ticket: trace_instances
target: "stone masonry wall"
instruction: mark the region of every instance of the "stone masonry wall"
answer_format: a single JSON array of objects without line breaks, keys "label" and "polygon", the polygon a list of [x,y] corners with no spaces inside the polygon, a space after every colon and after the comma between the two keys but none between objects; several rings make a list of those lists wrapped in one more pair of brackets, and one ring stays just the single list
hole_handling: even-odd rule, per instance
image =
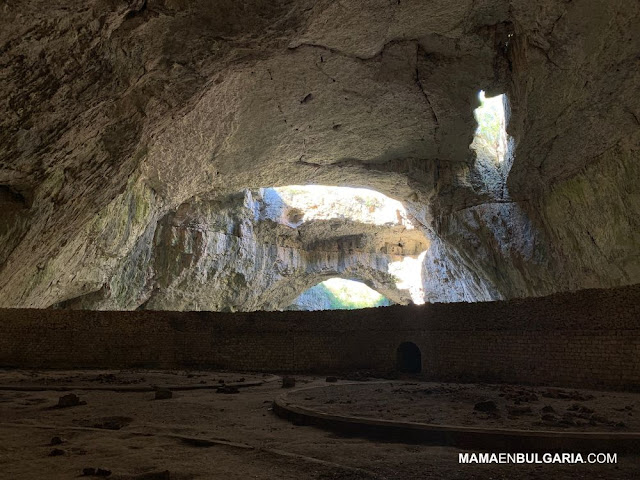
[{"label": "stone masonry wall", "polygon": [[399,306],[351,311],[219,313],[215,312],[87,311],[0,309],[0,367],[43,368],[115,368],[138,367],[173,368],[205,367],[257,371],[322,372],[361,369],[388,371],[395,368],[397,346],[408,340],[418,345],[422,353],[423,374],[428,378],[442,380],[513,382],[618,389],[640,389],[640,284],[630,287],[606,290],[587,290],[544,297],[495,302],[434,304],[419,306]]}]

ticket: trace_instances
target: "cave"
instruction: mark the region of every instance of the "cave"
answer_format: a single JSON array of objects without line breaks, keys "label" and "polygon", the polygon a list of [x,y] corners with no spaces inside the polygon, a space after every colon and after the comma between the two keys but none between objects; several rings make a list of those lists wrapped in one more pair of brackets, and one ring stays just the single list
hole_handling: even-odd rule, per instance
[{"label": "cave", "polygon": [[[0,431],[8,443],[1,474],[11,479],[93,477],[132,479],[261,478],[360,479],[465,478],[572,478],[576,476],[633,479],[640,463],[640,99],[640,3],[633,0],[524,1],[520,0],[114,0],[24,1],[3,3],[0,28]],[[539,453],[541,463],[513,460],[468,466],[464,452]],[[557,452],[584,454],[603,452],[605,462],[548,461]]]}]

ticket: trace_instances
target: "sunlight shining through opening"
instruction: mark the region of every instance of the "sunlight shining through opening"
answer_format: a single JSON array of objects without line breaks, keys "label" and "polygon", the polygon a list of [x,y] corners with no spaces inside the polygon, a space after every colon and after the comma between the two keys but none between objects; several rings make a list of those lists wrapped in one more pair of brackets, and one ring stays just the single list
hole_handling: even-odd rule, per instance
[{"label": "sunlight shining through opening", "polygon": [[[309,185],[291,185],[266,189],[273,219],[296,229],[306,222],[317,220],[343,219],[354,222],[392,227],[402,226],[408,230],[414,229],[403,204],[379,192],[362,188]],[[326,308],[363,308],[382,304],[375,303],[386,298],[363,284],[358,282],[336,278],[324,282],[311,288],[295,300],[299,304],[312,304],[311,298],[317,303],[327,305],[327,298],[331,297],[334,306]],[[396,280],[396,289],[407,291],[414,304],[425,304],[422,283],[422,264],[426,251],[417,255],[395,256],[396,260],[388,263],[388,271]],[[348,305],[362,305],[358,307],[335,307],[339,304]]]},{"label": "sunlight shining through opening", "polygon": [[393,275],[397,280],[396,285],[397,289],[405,289],[409,291],[413,303],[417,305],[421,305],[425,303],[425,299],[424,290],[422,284],[422,263],[427,252],[425,251],[416,257],[412,257],[408,256],[399,261],[393,262],[389,264],[389,273]]},{"label": "sunlight shining through opening", "polygon": [[471,146],[476,152],[478,156],[482,156],[498,163],[502,163],[506,152],[507,142],[507,138],[505,126],[504,95],[499,95],[489,98],[485,97],[485,92],[481,90],[478,94],[481,104],[475,111],[475,117],[478,124],[474,139]]},{"label": "sunlight shining through opening", "polygon": [[356,309],[391,305],[391,301],[381,294],[361,282],[339,278],[332,278],[322,282],[306,291],[295,300],[294,304],[298,309],[302,309],[310,311],[315,310]]},{"label": "sunlight shining through opening", "polygon": [[405,207],[398,201],[390,198],[379,192],[362,188],[340,187],[312,185],[290,185],[292,186],[276,187],[274,189],[288,206],[299,210],[302,215],[301,222],[312,220],[326,220],[336,218],[342,218],[357,222],[378,225],[401,225],[408,229],[415,228],[407,217]]}]

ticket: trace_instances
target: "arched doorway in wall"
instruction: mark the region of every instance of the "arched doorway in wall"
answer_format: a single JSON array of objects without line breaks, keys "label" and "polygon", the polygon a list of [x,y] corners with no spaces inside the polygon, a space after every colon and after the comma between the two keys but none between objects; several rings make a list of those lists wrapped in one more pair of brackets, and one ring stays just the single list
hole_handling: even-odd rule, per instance
[{"label": "arched doorway in wall", "polygon": [[421,352],[417,345],[411,342],[402,342],[397,349],[397,360],[396,367],[399,372],[406,373],[420,373],[422,369],[422,363]]}]

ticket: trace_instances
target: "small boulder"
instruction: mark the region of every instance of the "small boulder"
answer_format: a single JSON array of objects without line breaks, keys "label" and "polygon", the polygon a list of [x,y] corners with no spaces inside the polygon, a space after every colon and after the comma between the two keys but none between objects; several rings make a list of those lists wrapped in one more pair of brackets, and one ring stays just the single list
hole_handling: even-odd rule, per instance
[{"label": "small boulder", "polygon": [[92,467],[88,467],[83,469],[82,474],[84,476],[94,476],[96,473],[96,469]]},{"label": "small boulder", "polygon": [[338,381],[337,377],[333,376],[330,376],[326,377],[326,382],[330,383],[334,383]]},{"label": "small boulder", "polygon": [[65,408],[77,406],[82,405],[86,405],[86,401],[81,401],[77,395],[73,394],[69,394],[59,397],[57,408]]},{"label": "small boulder", "polygon": [[609,419],[601,415],[593,414],[591,414],[589,418],[591,420],[598,423],[607,424],[610,422]]},{"label": "small boulder", "polygon": [[513,406],[507,406],[507,412],[511,415],[515,416],[531,414],[533,412],[532,411],[531,407],[525,406],[519,406],[515,405]]},{"label": "small boulder", "polygon": [[564,417],[558,422],[558,426],[567,427],[572,427],[577,426],[576,421],[573,419],[569,417]]},{"label": "small boulder", "polygon": [[64,443],[63,439],[62,438],[58,436],[55,436],[51,438],[50,445],[55,446]]},{"label": "small boulder", "polygon": [[555,410],[552,406],[548,405],[546,405],[540,410],[544,413],[554,413],[555,411]]},{"label": "small boulder", "polygon": [[283,377],[282,380],[282,388],[291,388],[295,387],[296,382],[295,378],[291,377]]},{"label": "small boulder", "polygon": [[95,476],[102,477],[107,477],[111,475],[112,474],[111,470],[106,469],[102,468],[97,468],[95,472]]},{"label": "small boulder", "polygon": [[493,412],[497,411],[497,406],[494,401],[487,400],[489,401],[483,401],[479,402],[474,405],[474,410],[482,412]]},{"label": "small boulder", "polygon": [[49,454],[49,456],[61,456],[65,454],[65,451],[60,449],[53,449]]},{"label": "small boulder", "polygon": [[155,391],[155,398],[156,400],[160,400],[171,399],[173,394],[172,393],[169,389],[161,388],[160,388]]},{"label": "small boulder", "polygon": [[568,411],[577,412],[581,414],[590,414],[594,413],[594,410],[584,405],[578,404],[576,403],[567,409]]}]

